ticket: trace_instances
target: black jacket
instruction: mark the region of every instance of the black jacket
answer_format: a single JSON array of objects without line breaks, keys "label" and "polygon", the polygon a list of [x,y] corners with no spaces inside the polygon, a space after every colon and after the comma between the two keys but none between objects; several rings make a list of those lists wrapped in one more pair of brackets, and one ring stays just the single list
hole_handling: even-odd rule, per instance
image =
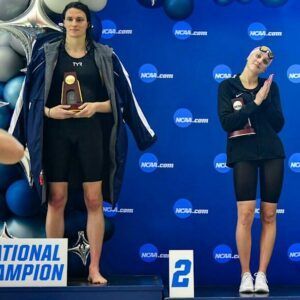
[{"label": "black jacket", "polygon": [[[218,96],[218,113],[221,124],[224,130],[229,133],[233,131],[242,129],[249,118],[252,126],[257,134],[244,136],[227,139],[227,166],[232,167],[235,162],[243,161],[281,158],[285,157],[284,149],[281,141],[277,134],[282,128],[284,124],[284,118],[282,112],[278,87],[276,83],[272,82],[269,93],[267,97],[260,106],[256,105],[254,101],[256,95],[266,79],[259,78],[258,85],[255,89],[251,90],[245,89],[238,76],[225,80],[219,85]],[[232,98],[242,97],[245,105],[240,110],[236,111],[233,109]]]}]

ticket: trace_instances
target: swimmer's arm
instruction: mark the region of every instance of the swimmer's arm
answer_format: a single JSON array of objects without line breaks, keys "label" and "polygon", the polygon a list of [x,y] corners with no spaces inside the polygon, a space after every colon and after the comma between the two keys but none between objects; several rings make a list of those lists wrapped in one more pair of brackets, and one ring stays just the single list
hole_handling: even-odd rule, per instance
[{"label": "swimmer's arm", "polygon": [[5,164],[12,164],[16,163],[20,161],[24,155],[24,148],[21,143],[16,140],[15,138],[6,132],[4,130],[0,129],[0,163]]}]

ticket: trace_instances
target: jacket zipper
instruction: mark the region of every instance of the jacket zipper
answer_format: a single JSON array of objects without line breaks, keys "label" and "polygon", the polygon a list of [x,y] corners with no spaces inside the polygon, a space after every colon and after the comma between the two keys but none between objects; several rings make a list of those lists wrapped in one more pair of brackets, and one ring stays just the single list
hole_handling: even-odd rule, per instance
[{"label": "jacket zipper", "polygon": [[[261,149],[260,144],[260,139],[259,134],[260,133],[256,132],[257,140],[257,155],[259,160],[260,158]],[[250,92],[252,97],[252,101],[254,101],[256,96],[254,92]],[[257,121],[257,117],[256,119],[256,127],[258,130],[259,125]]]}]

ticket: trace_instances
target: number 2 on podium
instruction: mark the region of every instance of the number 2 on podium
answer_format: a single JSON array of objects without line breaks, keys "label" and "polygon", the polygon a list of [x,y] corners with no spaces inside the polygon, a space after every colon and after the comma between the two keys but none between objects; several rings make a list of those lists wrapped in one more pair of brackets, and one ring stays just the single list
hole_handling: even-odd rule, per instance
[{"label": "number 2 on podium", "polygon": [[[187,287],[189,283],[189,278],[184,278],[184,276],[186,276],[190,273],[191,269],[191,262],[190,260],[182,259],[183,260],[178,260],[175,264],[175,269],[182,269],[177,271],[173,274],[172,287]],[[183,268],[183,269],[180,268],[184,267]]]}]

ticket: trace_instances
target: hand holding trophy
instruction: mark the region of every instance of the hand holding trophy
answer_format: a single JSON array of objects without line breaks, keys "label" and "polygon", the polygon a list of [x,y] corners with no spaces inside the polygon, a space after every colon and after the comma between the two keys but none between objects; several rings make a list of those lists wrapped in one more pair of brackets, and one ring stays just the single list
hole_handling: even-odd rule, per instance
[{"label": "hand holding trophy", "polygon": [[[251,135],[255,134],[255,132],[251,125],[250,119],[248,118],[246,123],[242,129],[233,131],[229,133],[228,138],[233,138],[247,135]],[[234,111],[239,111],[245,105],[242,97],[238,97],[231,100]]]},{"label": "hand holding trophy", "polygon": [[75,112],[79,112],[81,109],[79,108],[83,103],[82,95],[79,81],[77,78],[76,72],[65,72],[64,75],[64,79],[62,83],[62,87],[61,102],[62,105],[69,105],[69,109],[68,107],[67,110],[71,110]]}]

